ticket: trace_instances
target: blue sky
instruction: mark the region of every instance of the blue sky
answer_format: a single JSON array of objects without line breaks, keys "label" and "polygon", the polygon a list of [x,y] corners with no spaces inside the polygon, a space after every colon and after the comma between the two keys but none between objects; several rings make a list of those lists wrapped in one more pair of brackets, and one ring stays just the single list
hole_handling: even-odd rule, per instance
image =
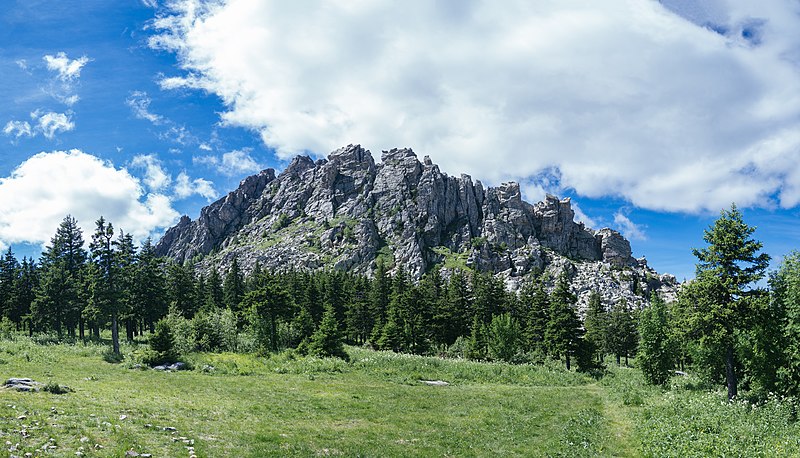
[{"label": "blue sky", "polygon": [[407,146],[439,163],[450,175],[465,172],[489,185],[518,180],[530,202],[547,192],[573,198],[579,217],[592,227],[611,226],[630,237],[635,256],[645,255],[654,268],[686,279],[693,275],[692,247],[702,247],[702,231],[734,200],[775,260],[796,247],[800,178],[800,6],[792,0],[626,1],[427,1],[392,2],[140,0],[113,2],[97,0],[52,2],[29,0],[9,2],[0,14],[0,244],[22,255],[36,255],[66,213],[74,214],[88,233],[100,214],[139,239],[160,234],[184,213],[195,219],[201,207],[235,188],[241,179],[265,167],[280,169],[298,152],[319,156],[349,143],[361,143],[379,157],[381,149]]}]

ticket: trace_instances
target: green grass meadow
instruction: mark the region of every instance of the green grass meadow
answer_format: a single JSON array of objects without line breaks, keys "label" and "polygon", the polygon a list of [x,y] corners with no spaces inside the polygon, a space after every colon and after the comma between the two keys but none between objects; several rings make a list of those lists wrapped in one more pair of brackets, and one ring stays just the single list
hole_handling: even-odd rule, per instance
[{"label": "green grass meadow", "polygon": [[[265,357],[235,354],[193,354],[189,359],[193,370],[174,372],[135,369],[131,361],[135,346],[124,346],[125,361],[109,362],[106,344],[45,345],[23,338],[0,341],[0,378],[22,377],[69,386],[73,391],[62,395],[48,392],[25,393],[0,389],[0,456],[123,456],[130,450],[158,457],[223,456],[252,457],[281,456],[450,456],[454,457],[513,456],[800,456],[800,432],[786,407],[777,402],[762,407],[723,404],[721,396],[682,385],[666,391],[645,386],[634,369],[616,368],[599,381],[554,365],[540,366],[481,363],[379,352],[349,347],[351,361],[297,357],[292,352]],[[419,380],[445,380],[450,386],[427,386]]]}]

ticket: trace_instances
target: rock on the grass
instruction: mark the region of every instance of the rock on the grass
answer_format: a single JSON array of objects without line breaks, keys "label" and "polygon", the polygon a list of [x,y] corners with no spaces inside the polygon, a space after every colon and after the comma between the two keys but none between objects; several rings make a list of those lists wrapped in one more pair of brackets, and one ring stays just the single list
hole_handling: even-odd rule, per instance
[{"label": "rock on the grass", "polygon": [[186,363],[181,362],[177,362],[167,367],[169,368],[167,369],[174,371],[185,370],[187,367]]},{"label": "rock on the grass", "polygon": [[6,388],[15,390],[28,392],[29,391],[39,391],[42,384],[33,380],[29,378],[10,378],[2,385]]}]

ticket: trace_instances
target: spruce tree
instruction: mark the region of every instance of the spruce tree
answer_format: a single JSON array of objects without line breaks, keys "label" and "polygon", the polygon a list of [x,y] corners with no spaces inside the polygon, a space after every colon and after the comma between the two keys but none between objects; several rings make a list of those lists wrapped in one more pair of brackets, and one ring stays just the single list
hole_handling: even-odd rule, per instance
[{"label": "spruce tree", "polygon": [[753,285],[763,278],[771,257],[765,253],[761,253],[762,243],[752,238],[755,228],[747,225],[736,206],[732,205],[730,209],[722,211],[719,218],[704,233],[703,239],[708,245],[705,249],[693,249],[693,254],[698,258],[696,279],[686,293],[699,299],[695,305],[692,319],[695,332],[701,345],[709,352],[716,355],[717,361],[723,362],[728,398],[732,399],[737,396],[739,379],[736,351],[736,337],[739,332],[746,331],[752,327],[754,312],[749,298],[762,292]]},{"label": "spruce tree", "polygon": [[638,341],[638,337],[636,321],[633,310],[631,309],[626,300],[622,298],[612,306],[609,318],[607,332],[607,340],[606,344],[609,350],[615,355],[617,365],[621,365],[621,358],[624,357],[626,367],[628,364],[628,357],[634,355]]},{"label": "spruce tree", "polygon": [[526,351],[543,355],[547,354],[547,345],[545,345],[545,336],[549,320],[550,310],[550,300],[543,283],[543,277],[535,275],[531,279],[524,284],[520,292],[520,300],[522,308],[524,320],[524,326],[523,333],[525,340]]},{"label": "spruce tree", "polygon": [[339,330],[339,325],[336,321],[335,312],[331,306],[327,306],[319,327],[311,337],[308,347],[309,354],[320,357],[337,357],[345,360],[349,360],[349,355],[345,352]]},{"label": "spruce tree", "polygon": [[570,292],[569,279],[566,272],[562,272],[550,297],[550,313],[545,335],[545,341],[552,356],[559,357],[564,357],[567,370],[571,370],[571,358],[577,354],[582,344],[583,330],[576,309],[576,296]]},{"label": "spruce tree", "polygon": [[223,300],[226,307],[236,313],[239,318],[241,324],[244,318],[244,313],[241,306],[241,303],[245,294],[245,284],[243,275],[239,267],[238,260],[234,258],[223,282]]},{"label": "spruce tree", "polygon": [[119,267],[117,257],[113,242],[114,231],[112,223],[107,223],[101,216],[96,222],[96,227],[90,245],[92,263],[96,268],[93,273],[90,301],[95,303],[102,316],[110,316],[112,331],[112,349],[115,354],[120,354],[119,341],[118,319],[120,312],[120,288]]},{"label": "spruce tree", "polygon": [[640,339],[637,360],[639,366],[647,382],[654,385],[664,385],[669,380],[674,364],[674,357],[669,336],[669,326],[667,306],[657,293],[653,292],[651,296],[650,305],[641,311],[639,321],[639,333]]},{"label": "spruce tree", "polygon": [[607,349],[607,337],[609,316],[607,312],[600,296],[595,290],[590,295],[584,321],[585,339],[591,344],[595,351],[598,361],[602,362]]}]

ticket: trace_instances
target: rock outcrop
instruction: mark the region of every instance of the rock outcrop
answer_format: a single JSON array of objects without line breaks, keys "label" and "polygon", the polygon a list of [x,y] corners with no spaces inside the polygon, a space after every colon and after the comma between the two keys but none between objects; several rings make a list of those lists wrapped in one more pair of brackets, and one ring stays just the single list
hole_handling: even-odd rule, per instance
[{"label": "rock outcrop", "polygon": [[534,206],[522,200],[519,184],[511,182],[487,188],[467,175],[457,177],[444,174],[427,156],[421,162],[411,149],[394,149],[383,152],[380,163],[375,162],[370,152],[355,144],[332,152],[326,160],[315,161],[302,155],[296,158],[277,176],[272,168],[243,180],[238,189],[203,209],[195,222],[184,216],[176,226],[168,230],[156,247],[158,253],[181,262],[193,260],[203,268],[214,266],[225,270],[235,257],[246,271],[257,263],[266,268],[318,269],[331,267],[370,275],[380,260],[391,266],[401,266],[417,279],[430,269],[459,267],[492,272],[505,278],[510,288],[516,288],[529,273],[566,268],[575,279],[573,285],[579,293],[582,283],[598,285],[604,282],[590,277],[617,272],[636,285],[617,280],[604,294],[610,298],[622,296],[639,303],[649,291],[676,287],[649,268],[643,260],[633,259],[629,242],[619,233],[608,228],[595,231],[575,222],[570,200],[549,196]]}]

